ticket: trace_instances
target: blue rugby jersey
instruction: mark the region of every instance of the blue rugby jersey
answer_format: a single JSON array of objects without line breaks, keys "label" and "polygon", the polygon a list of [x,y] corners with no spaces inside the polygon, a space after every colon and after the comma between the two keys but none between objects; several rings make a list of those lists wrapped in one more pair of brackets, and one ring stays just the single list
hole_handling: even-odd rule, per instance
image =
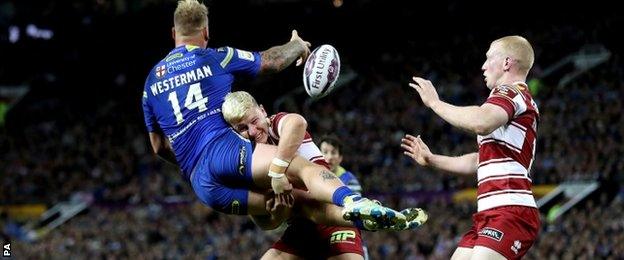
[{"label": "blue rugby jersey", "polygon": [[235,76],[240,74],[254,76],[260,71],[261,57],[258,52],[249,52],[227,47],[216,49],[204,49],[196,46],[184,45],[175,48],[151,70],[146,80],[142,101],[145,122],[148,132],[162,132],[171,143],[178,163],[187,179],[200,156],[208,144],[214,141],[220,135],[229,130],[229,126],[221,114],[221,108],[225,95],[229,93]]}]

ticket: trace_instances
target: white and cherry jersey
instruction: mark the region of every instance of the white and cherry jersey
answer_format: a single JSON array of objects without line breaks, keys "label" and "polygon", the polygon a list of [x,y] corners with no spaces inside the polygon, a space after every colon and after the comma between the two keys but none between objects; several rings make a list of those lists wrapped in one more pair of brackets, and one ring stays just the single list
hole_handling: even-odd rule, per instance
[{"label": "white and cherry jersey", "polygon": [[492,89],[488,98],[485,103],[493,104],[501,107],[507,112],[509,120],[507,124],[500,127],[489,134],[484,136],[479,135],[477,139],[479,146],[479,161],[477,173],[478,183],[477,197],[478,211],[481,211],[501,206],[514,205],[533,207],[537,207],[531,190],[532,184],[530,173],[531,166],[534,160],[537,134],[537,126],[539,119],[539,111],[528,90],[528,86],[523,82],[517,82],[511,85],[501,85]]},{"label": "white and cherry jersey", "polygon": [[[313,142],[311,134],[306,130],[304,138],[300,146],[297,151],[297,154],[310,161],[314,163],[325,167],[330,170],[330,167],[325,159],[318,146]],[[268,142],[271,144],[277,145],[279,141],[281,134],[281,127],[282,119],[289,113],[281,112],[269,117],[270,121],[269,130],[269,135]]]}]

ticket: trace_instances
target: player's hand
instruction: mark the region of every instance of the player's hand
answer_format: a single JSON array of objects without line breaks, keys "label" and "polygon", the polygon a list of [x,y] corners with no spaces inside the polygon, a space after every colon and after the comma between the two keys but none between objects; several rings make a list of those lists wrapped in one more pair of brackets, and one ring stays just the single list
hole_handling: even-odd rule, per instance
[{"label": "player's hand", "polygon": [[292,190],[292,184],[290,184],[286,176],[281,177],[277,178],[272,176],[271,181],[271,186],[273,190],[273,192],[277,195],[284,193],[290,193]]},{"label": "player's hand", "polygon": [[275,197],[267,201],[266,206],[266,210],[276,219],[284,220],[290,216],[291,209],[293,208],[294,202],[294,196],[289,193],[284,193],[280,194],[275,194]]},{"label": "player's hand", "polygon": [[304,63],[310,53],[310,51],[311,43],[306,41],[305,41],[299,37],[297,31],[293,29],[290,41],[296,41],[300,43],[304,50],[303,54],[300,57],[296,62],[296,66],[299,66]]},{"label": "player's hand", "polygon": [[402,142],[401,146],[404,150],[404,154],[411,158],[421,166],[429,166],[430,159],[433,155],[428,147],[422,140],[419,134],[417,137],[407,134],[403,139],[402,137]]},{"label": "player's hand", "polygon": [[438,94],[431,81],[418,77],[413,77],[413,83],[409,83],[409,86],[413,88],[417,91],[423,102],[426,106],[431,108],[436,102],[440,101]]}]

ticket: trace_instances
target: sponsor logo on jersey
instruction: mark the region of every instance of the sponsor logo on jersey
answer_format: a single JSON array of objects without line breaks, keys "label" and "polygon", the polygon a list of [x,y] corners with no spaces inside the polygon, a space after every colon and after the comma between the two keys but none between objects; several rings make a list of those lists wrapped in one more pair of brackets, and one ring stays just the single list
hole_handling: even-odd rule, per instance
[{"label": "sponsor logo on jersey", "polygon": [[246,151],[246,147],[242,145],[239,151],[239,161],[238,170],[240,175],[244,175],[245,173],[245,165]]},{"label": "sponsor logo on jersey", "polygon": [[196,60],[192,60],[185,62],[175,65],[171,65],[167,66],[167,73],[173,73],[193,66],[196,64]]},{"label": "sponsor logo on jersey", "polygon": [[232,214],[237,215],[241,214],[240,213],[240,202],[238,200],[234,200],[233,202],[232,200],[231,206],[231,210]]},{"label": "sponsor logo on jersey", "polygon": [[159,65],[156,69],[156,76],[159,78],[163,77],[166,73],[166,66],[164,65],[160,66]]},{"label": "sponsor logo on jersey", "polygon": [[254,62],[254,55],[250,52],[249,51],[237,50],[238,56],[241,60],[242,59]]},{"label": "sponsor logo on jersey", "polygon": [[168,66],[172,66],[179,63],[186,62],[193,60],[197,57],[196,56],[195,54],[191,54],[184,56],[184,55],[180,53],[181,56],[174,59],[168,60],[167,59],[164,61],[168,62],[165,64]]},{"label": "sponsor logo on jersey", "polygon": [[183,57],[183,54],[181,53],[175,53],[173,54],[172,54],[167,57],[166,57],[165,61],[168,62],[169,62],[176,59]]},{"label": "sponsor logo on jersey", "polygon": [[493,228],[487,227],[485,227],[479,231],[477,235],[487,237],[500,242],[502,239],[504,235],[504,233],[503,232]]},{"label": "sponsor logo on jersey", "polygon": [[355,239],[356,235],[355,231],[349,230],[340,230],[342,231],[337,231],[332,233],[330,239],[330,244],[339,243],[350,243],[354,244],[355,242],[350,240]]}]

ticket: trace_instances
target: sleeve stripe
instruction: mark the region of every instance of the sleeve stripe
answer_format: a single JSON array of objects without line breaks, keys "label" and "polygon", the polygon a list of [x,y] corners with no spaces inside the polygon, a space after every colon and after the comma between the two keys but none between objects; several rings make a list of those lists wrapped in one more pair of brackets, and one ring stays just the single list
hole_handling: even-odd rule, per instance
[{"label": "sleeve stripe", "polygon": [[222,68],[224,68],[228,65],[231,60],[232,56],[233,58],[233,54],[234,50],[230,47],[227,47],[227,52],[226,56],[222,62],[220,64]]},{"label": "sleeve stripe", "polygon": [[513,119],[515,111],[513,104],[514,103],[510,104],[506,100],[501,98],[505,96],[494,96],[496,97],[491,97],[486,100],[486,103],[496,105],[504,109],[508,116],[509,121]]}]

